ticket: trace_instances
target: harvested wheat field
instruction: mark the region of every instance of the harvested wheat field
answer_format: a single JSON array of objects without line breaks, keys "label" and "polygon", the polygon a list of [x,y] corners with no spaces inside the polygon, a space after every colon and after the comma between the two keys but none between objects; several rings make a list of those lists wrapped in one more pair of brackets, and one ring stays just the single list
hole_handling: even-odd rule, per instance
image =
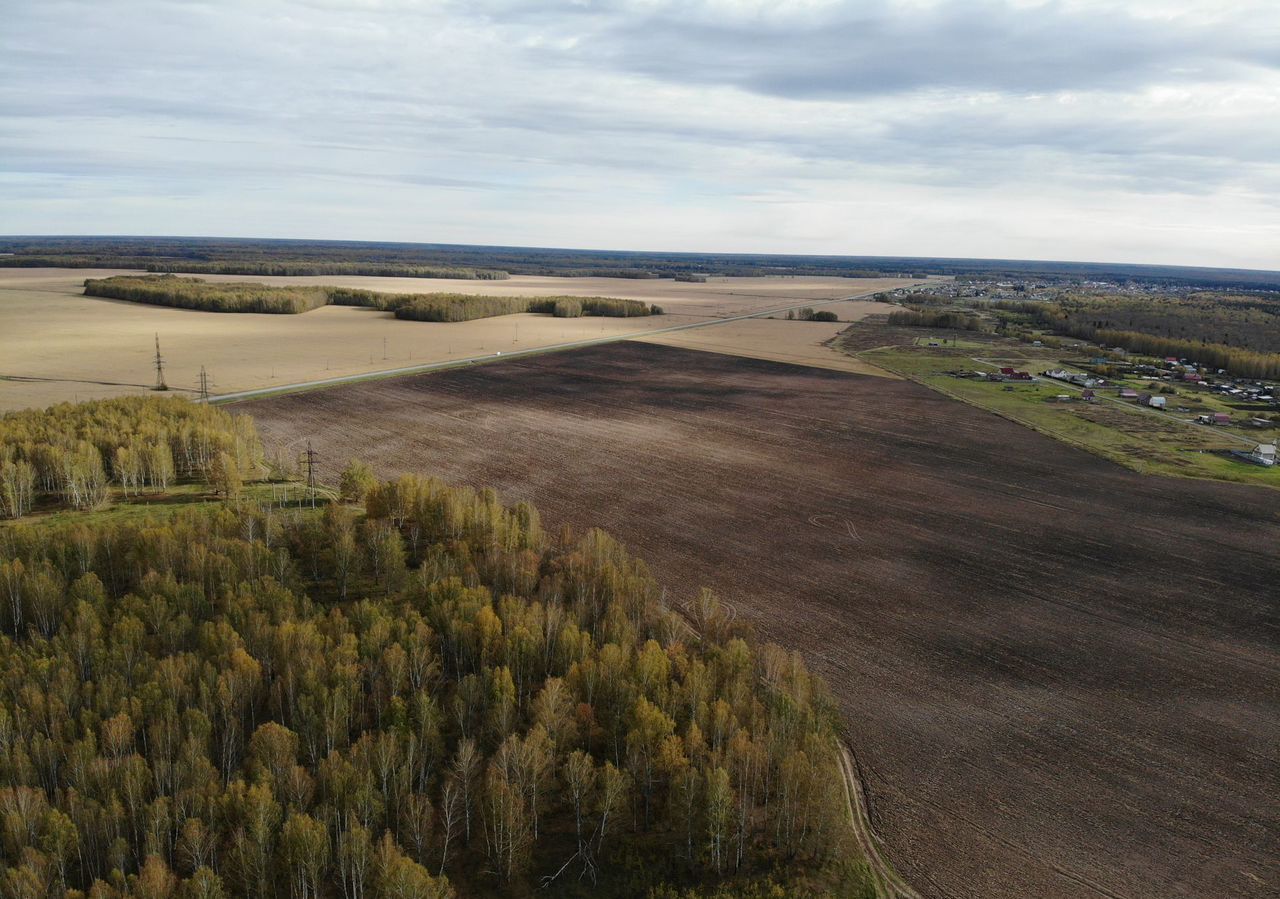
[{"label": "harvested wheat field", "polygon": [[176,391],[195,393],[202,365],[212,377],[215,395],[588,340],[637,334],[662,328],[878,291],[911,283],[905,280],[822,278],[716,278],[704,283],[625,279],[521,277],[503,281],[469,281],[415,278],[206,276],[209,281],[251,281],[273,284],[333,284],[393,292],[452,292],[511,295],[604,295],[658,302],[668,313],[657,317],[558,319],[543,315],[513,315],[456,323],[397,321],[391,313],[356,307],[326,307],[299,315],[231,314],[172,308],[81,295],[83,280],[123,273],[109,270],[0,268],[0,410],[43,406],[60,401],[147,392],[155,381],[153,361],[157,334],[166,360],[167,383]]},{"label": "harvested wheat field", "polygon": [[244,403],[269,440],[288,446],[312,439],[331,479],[348,457],[361,456],[385,474],[422,470],[538,503],[547,524],[602,525],[630,544],[681,599],[711,585],[765,636],[803,650],[837,695],[890,859],[926,897],[1065,897],[1273,896],[1280,892],[1280,755],[1280,511],[1271,492],[1233,485],[1145,478],[908,382],[631,342],[586,350]]},{"label": "harvested wheat field", "polygon": [[850,327],[847,323],[884,310],[884,306],[869,302],[849,302],[825,308],[849,307],[842,311],[846,317],[837,322],[790,321],[773,318],[742,319],[710,327],[664,333],[635,339],[644,342],[817,367],[894,378],[898,376],[861,360],[828,344],[842,331]]}]

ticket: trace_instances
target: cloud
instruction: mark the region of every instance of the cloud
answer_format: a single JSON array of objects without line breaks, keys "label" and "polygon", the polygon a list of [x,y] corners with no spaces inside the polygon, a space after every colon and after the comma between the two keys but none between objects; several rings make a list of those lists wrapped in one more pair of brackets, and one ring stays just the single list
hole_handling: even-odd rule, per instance
[{"label": "cloud", "polygon": [[1280,169],[1280,50],[1280,13],[1272,3],[1153,0],[766,2],[521,2],[247,2],[11,0],[0,39],[0,173],[0,230],[225,233],[646,248],[1012,256],[1046,246],[1053,257],[1114,258],[1119,246],[1139,260],[1275,265]]},{"label": "cloud", "polygon": [[866,0],[856,3],[743,5],[676,2],[617,4],[565,4],[548,16],[548,3],[489,6],[489,20],[499,27],[514,20],[521,32],[549,19],[553,23],[538,30],[561,36],[525,42],[546,56],[577,60],[586,67],[604,66],[680,83],[729,85],[756,93],[791,98],[824,99],[898,94],[917,90],[1031,92],[1070,90],[1132,90],[1158,83],[1181,83],[1237,76],[1252,68],[1280,68],[1280,56],[1274,28],[1257,28],[1258,18],[1242,6],[1229,20],[1208,21],[1191,13],[1157,18],[1138,15],[1119,2],[1104,11],[1076,8],[1064,3],[1018,5],[996,0],[948,0],[933,5]]}]

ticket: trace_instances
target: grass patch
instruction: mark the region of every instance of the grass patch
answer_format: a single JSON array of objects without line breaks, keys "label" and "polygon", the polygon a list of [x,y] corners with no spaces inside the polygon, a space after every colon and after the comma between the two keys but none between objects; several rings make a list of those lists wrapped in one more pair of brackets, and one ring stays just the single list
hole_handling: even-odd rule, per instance
[{"label": "grass patch", "polygon": [[[958,338],[949,336],[944,338],[921,336],[914,338],[913,345],[934,349],[964,349],[981,350],[990,347],[989,342],[963,338]],[[938,346],[929,346],[936,343]]]},{"label": "grass patch", "polygon": [[[0,519],[0,527],[18,525],[25,526],[36,525],[57,527],[65,525],[80,524],[95,526],[108,523],[127,523],[147,519],[165,519],[182,510],[204,505],[217,505],[225,502],[204,483],[188,482],[173,485],[162,493],[141,493],[127,496],[117,488],[113,488],[109,501],[100,508],[82,511],[51,503],[44,509],[38,508],[19,519]],[[298,482],[255,482],[245,484],[238,501],[250,505],[293,505],[308,504],[305,484]],[[322,488],[317,493],[317,505],[327,502],[327,491]]]},{"label": "grass patch", "polygon": [[[1189,425],[1172,414],[1153,413],[1106,397],[1093,404],[1081,401],[1078,392],[1056,382],[992,382],[954,377],[950,372],[958,369],[996,370],[953,348],[915,345],[876,348],[856,353],[858,357],[956,399],[978,407],[1145,474],[1205,478],[1276,487],[1280,487],[1280,471],[1254,466],[1228,457],[1224,451],[1247,449],[1247,444],[1225,432]],[[1022,348],[1006,354],[1004,345],[974,344],[982,358],[1038,370],[1062,364],[1057,354],[1029,352]],[[1181,392],[1168,396],[1171,407],[1180,403]],[[1053,402],[1062,393],[1074,397],[1070,403]]]}]

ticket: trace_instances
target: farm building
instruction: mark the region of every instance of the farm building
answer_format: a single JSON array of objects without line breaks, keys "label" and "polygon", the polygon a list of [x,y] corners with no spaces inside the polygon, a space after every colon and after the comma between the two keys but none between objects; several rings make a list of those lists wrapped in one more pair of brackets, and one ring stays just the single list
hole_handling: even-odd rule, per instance
[{"label": "farm building", "polygon": [[1166,397],[1160,396],[1150,396],[1147,401],[1147,405],[1153,408],[1164,410],[1166,407]]},{"label": "farm building", "polygon": [[1138,399],[1138,393],[1134,390],[1125,388],[1120,390],[1119,395],[1121,399]]},{"label": "farm building", "polygon": [[1275,466],[1277,461],[1276,444],[1258,444],[1252,452],[1248,453],[1241,451],[1232,451],[1232,455],[1240,460],[1267,467]]},{"label": "farm building", "polygon": [[1073,372],[1063,369],[1050,369],[1042,372],[1042,376],[1052,379],[1080,385],[1087,387],[1093,387],[1099,385],[1099,380],[1082,373]]}]

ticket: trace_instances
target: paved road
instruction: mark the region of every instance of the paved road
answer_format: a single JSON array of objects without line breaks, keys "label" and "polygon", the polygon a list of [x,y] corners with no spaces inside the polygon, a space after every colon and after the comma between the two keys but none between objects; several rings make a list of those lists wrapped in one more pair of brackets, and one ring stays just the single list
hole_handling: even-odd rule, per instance
[{"label": "paved road", "polygon": [[821,307],[864,298],[880,291],[866,291],[830,300],[809,301],[750,313],[598,338],[574,341],[521,350],[490,353],[459,359],[335,377],[216,395],[210,400],[215,403],[231,402],[257,397],[282,394],[364,380],[422,373],[478,363],[512,359],[551,352],[582,348],[661,334],[714,326],[736,321],[765,317],[799,309]]}]

